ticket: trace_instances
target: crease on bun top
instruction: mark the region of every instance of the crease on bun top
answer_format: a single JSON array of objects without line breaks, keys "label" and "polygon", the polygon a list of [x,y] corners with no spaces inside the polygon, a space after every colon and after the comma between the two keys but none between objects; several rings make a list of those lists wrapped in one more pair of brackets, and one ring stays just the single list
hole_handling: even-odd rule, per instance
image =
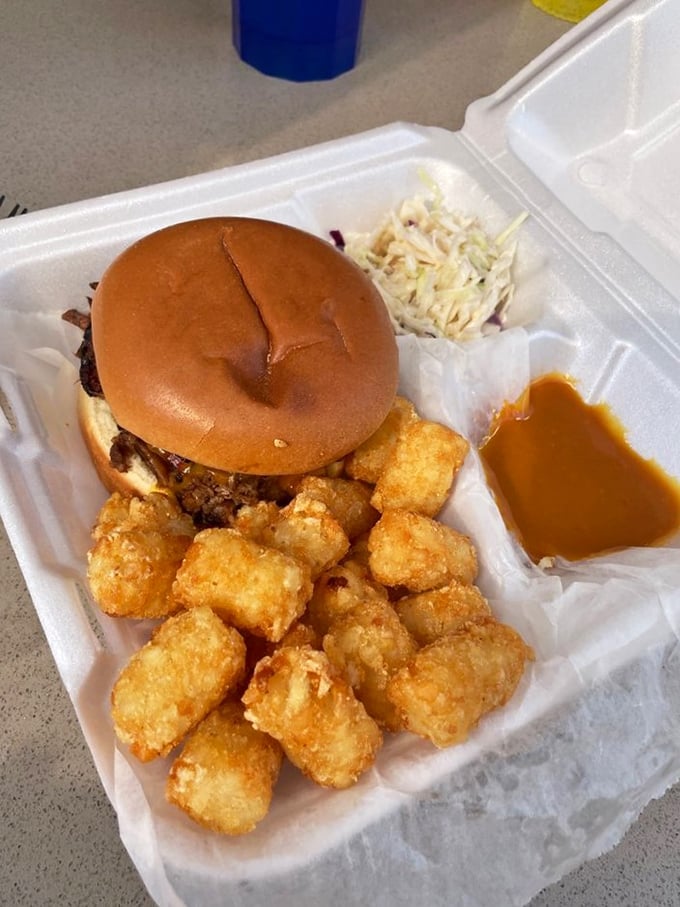
[{"label": "crease on bun top", "polygon": [[91,312],[92,338],[102,390],[118,425],[153,445],[212,468],[263,475],[279,475],[316,469],[348,453],[374,431],[386,416],[397,389],[398,359],[395,336],[384,303],[368,277],[330,243],[294,227],[254,218],[213,217],[176,224],[148,235],[125,249],[108,267],[95,290]]},{"label": "crease on bun top", "polygon": [[333,298],[323,299],[319,306],[317,319],[308,318],[298,319],[294,306],[288,305],[284,313],[290,320],[282,334],[276,318],[278,313],[272,309],[273,298],[266,296],[261,300],[249,284],[247,260],[242,266],[239,261],[239,255],[232,250],[230,241],[235,232],[232,224],[222,228],[221,244],[229,267],[233,269],[242,289],[242,299],[245,305],[252,305],[255,317],[261,326],[263,337],[262,345],[251,358],[237,355],[238,351],[232,347],[228,348],[225,355],[225,363],[228,367],[236,384],[257,403],[274,407],[285,405],[280,395],[284,385],[276,381],[276,369],[291,355],[318,344],[338,345],[340,352],[352,356],[351,350],[345,340],[343,332],[336,316],[336,305]]}]

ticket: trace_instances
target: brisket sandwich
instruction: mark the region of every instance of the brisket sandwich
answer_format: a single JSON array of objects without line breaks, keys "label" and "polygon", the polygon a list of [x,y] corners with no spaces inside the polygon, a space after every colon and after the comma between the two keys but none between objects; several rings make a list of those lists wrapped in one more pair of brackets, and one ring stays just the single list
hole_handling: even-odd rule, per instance
[{"label": "brisket sandwich", "polygon": [[215,217],[180,223],[155,232],[130,245],[109,265],[94,290],[89,314],[66,312],[63,318],[84,328],[80,357],[79,421],[84,440],[105,488],[142,495],[159,488],[169,489],[200,524],[226,525],[236,506],[264,497],[277,500],[281,493],[278,477],[315,471],[343,457],[373,433],[388,413],[397,389],[398,361],[396,342],[385,306],[372,283],[353,262],[326,241],[296,228],[255,218]]}]

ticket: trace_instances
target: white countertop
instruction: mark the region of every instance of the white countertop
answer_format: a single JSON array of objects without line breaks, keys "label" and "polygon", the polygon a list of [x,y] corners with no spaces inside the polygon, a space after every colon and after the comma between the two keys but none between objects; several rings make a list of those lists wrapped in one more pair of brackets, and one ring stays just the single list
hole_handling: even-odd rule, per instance
[{"label": "white countertop", "polygon": [[[397,120],[459,129],[468,103],[494,90],[570,27],[536,10],[528,0],[397,0],[367,0],[362,49],[357,68],[331,82],[296,84],[265,77],[239,61],[231,44],[229,0],[5,0],[0,7],[0,95],[3,117],[0,145],[0,192],[31,209],[45,208],[251,160],[354,133]],[[143,905],[151,902],[118,837],[116,817],[102,789],[4,532],[0,532],[0,600],[4,625],[0,643],[0,719],[2,731],[0,903],[10,905]],[[616,850],[586,865],[535,898],[531,907],[577,907],[615,905],[661,907],[680,904],[680,791],[675,789],[649,806]]]}]

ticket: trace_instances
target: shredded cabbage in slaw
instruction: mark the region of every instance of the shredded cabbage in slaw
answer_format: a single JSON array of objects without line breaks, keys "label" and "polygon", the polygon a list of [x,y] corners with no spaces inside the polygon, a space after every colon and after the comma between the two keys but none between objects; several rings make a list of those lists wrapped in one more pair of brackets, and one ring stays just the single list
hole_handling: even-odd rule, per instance
[{"label": "shredded cabbage in slaw", "polygon": [[516,249],[516,232],[528,215],[522,212],[498,237],[491,238],[484,231],[477,218],[447,208],[438,187],[428,180],[432,197],[417,196],[403,201],[398,209],[390,212],[372,233],[347,233],[344,238],[344,250],[372,279],[385,300],[396,334],[413,333],[422,336],[441,336],[456,340],[472,340],[501,329],[514,294],[512,270]]}]

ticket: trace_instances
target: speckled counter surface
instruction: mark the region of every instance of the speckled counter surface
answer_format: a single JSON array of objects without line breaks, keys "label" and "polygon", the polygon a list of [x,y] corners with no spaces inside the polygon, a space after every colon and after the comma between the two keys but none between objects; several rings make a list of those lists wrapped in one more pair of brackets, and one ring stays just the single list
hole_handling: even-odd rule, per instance
[{"label": "speckled counter surface", "polygon": [[[264,77],[240,62],[231,46],[228,0],[5,0],[0,6],[0,97],[3,117],[0,141],[0,192],[35,210],[271,155],[399,120],[460,128],[467,104],[497,88],[568,28],[535,9],[528,0],[397,0],[367,0],[362,51],[357,69],[332,82],[298,85]],[[2,769],[0,777],[0,905],[145,905],[151,902],[118,837],[115,814],[105,797],[4,532],[0,532],[0,706]],[[628,905],[662,907],[680,904],[680,791],[674,790],[650,805],[619,846],[536,897],[531,907]]]}]

